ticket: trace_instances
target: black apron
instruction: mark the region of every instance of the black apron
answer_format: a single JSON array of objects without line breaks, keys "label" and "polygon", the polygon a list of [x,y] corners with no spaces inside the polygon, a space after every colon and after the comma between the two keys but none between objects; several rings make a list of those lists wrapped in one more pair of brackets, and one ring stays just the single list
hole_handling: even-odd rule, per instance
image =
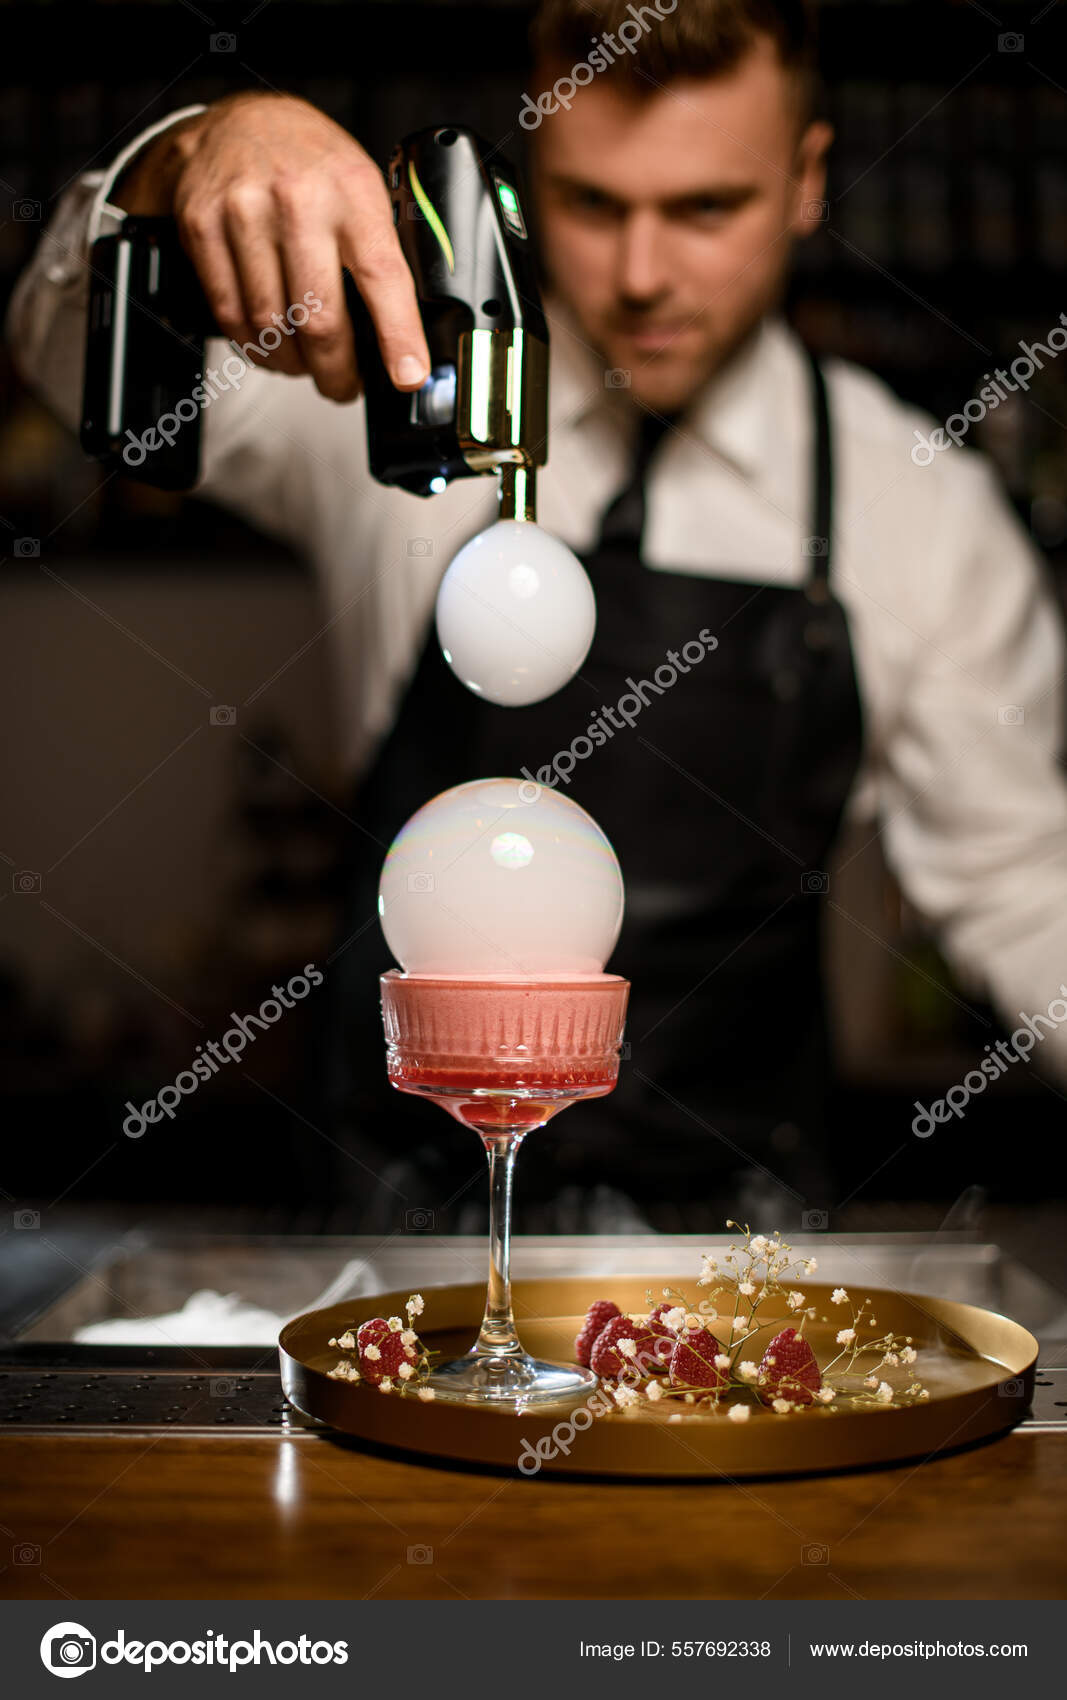
[{"label": "black apron", "polygon": [[[376,1226],[404,1207],[447,1227],[444,1202],[481,1159],[465,1145],[445,1164],[439,1154],[465,1137],[437,1108],[392,1092],[386,1083],[377,978],[392,962],[376,919],[377,884],[385,848],[411,813],[443,789],[478,777],[534,775],[585,735],[595,716],[613,731],[575,761],[570,783],[558,787],[594,816],[619,855],[626,887],[625,923],[609,968],[632,980],[626,1056],[614,1095],[573,1108],[525,1143],[517,1201],[560,1184],[607,1182],[642,1202],[728,1194],[746,1172],[777,1179],[798,1202],[826,1204],[820,1159],[828,1067],[820,959],[820,922],[828,858],[861,757],[861,713],[846,615],[830,589],[833,526],[831,433],[823,374],[812,358],[814,453],[806,583],[789,587],[645,568],[639,556],[644,474],[658,428],[646,418],[630,485],[608,510],[596,549],[583,559],[598,598],[597,636],[579,677],[547,701],[517,710],[485,704],[459,684],[443,660],[432,628],[401,711],[353,804],[355,874],[338,950],[330,966],[333,1012],[326,1077],[331,1134],[364,1168],[348,1169],[358,1195],[386,1165],[419,1150],[436,1154],[437,1179],[417,1183],[415,1200],[379,1199]],[[603,712],[678,656],[704,632],[718,645],[658,694],[647,688],[632,728]]]}]

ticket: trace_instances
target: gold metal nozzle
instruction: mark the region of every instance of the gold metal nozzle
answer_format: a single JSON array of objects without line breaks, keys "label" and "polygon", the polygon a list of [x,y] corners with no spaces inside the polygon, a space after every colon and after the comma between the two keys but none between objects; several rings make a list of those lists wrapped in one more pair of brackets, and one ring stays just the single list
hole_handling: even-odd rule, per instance
[{"label": "gold metal nozzle", "polygon": [[536,469],[514,463],[504,463],[499,466],[500,484],[499,519],[536,522]]}]

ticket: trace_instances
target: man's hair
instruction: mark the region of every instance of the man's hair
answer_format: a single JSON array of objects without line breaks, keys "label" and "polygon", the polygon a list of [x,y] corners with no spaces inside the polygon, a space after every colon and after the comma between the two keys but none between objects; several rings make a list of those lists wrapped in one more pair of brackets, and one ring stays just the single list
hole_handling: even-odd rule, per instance
[{"label": "man's hair", "polygon": [[615,33],[624,23],[643,20],[645,26],[633,52],[622,49],[611,70],[627,77],[630,93],[651,92],[675,79],[718,76],[733,70],[763,34],[772,40],[781,63],[797,77],[803,115],[807,118],[814,103],[816,79],[816,26],[811,0],[676,0],[672,11],[634,0],[540,0],[531,24],[530,43],[533,56],[567,64],[582,62],[589,54],[593,38]]}]

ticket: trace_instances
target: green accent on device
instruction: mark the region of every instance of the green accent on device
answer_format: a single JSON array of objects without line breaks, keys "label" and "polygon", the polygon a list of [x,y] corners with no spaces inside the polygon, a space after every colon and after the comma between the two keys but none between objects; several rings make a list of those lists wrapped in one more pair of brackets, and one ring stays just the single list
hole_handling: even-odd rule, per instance
[{"label": "green accent on device", "polygon": [[455,255],[448,233],[422,185],[413,162],[409,162],[409,180],[413,194],[443,253],[450,273],[455,272]]},{"label": "green accent on device", "polygon": [[515,234],[523,238],[528,236],[519,199],[513,187],[494,173],[494,182],[506,225]]}]

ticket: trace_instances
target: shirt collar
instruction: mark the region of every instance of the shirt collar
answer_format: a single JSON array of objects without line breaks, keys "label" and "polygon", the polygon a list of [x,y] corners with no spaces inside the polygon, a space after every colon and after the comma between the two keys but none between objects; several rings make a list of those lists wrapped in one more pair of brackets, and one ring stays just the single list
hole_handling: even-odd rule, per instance
[{"label": "shirt collar", "polygon": [[[780,351],[791,334],[780,320],[765,320],[690,403],[680,426],[748,479],[757,482],[767,458],[776,416],[775,394]],[[556,296],[546,301],[550,340],[549,434],[574,431],[590,414],[600,411],[619,415],[625,427],[629,404],[627,387],[612,385],[601,358],[585,339],[568,307]]]}]

